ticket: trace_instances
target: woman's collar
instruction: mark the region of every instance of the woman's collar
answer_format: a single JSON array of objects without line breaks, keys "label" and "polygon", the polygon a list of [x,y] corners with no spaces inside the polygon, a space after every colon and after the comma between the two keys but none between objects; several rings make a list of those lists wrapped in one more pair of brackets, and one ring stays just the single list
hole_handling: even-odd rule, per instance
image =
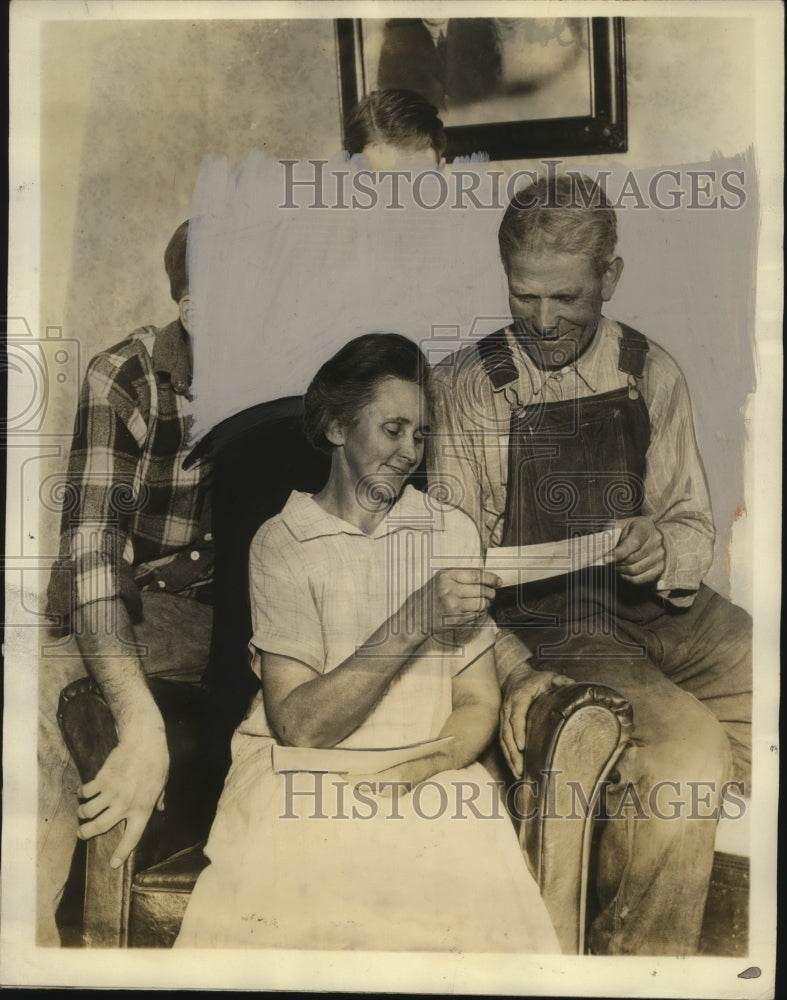
[{"label": "woman's collar", "polygon": [[438,505],[430,503],[428,496],[408,484],[396,502],[370,535],[355,525],[324,510],[310,494],[297,491],[292,492],[280,516],[294,536],[301,542],[324,536],[344,534],[378,538],[406,528],[441,530],[442,513]]}]

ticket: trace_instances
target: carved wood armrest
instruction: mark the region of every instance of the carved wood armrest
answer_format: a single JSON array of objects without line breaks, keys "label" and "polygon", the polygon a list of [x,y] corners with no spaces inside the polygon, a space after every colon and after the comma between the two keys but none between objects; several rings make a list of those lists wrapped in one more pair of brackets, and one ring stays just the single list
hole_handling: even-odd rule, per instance
[{"label": "carved wood armrest", "polygon": [[634,723],[630,702],[609,686],[592,683],[580,683],[547,691],[533,702],[528,714],[523,779],[517,791],[517,817],[521,819],[520,842],[540,890],[565,953],[584,953],[588,872],[593,826],[601,783],[607,778],[627,744]]}]

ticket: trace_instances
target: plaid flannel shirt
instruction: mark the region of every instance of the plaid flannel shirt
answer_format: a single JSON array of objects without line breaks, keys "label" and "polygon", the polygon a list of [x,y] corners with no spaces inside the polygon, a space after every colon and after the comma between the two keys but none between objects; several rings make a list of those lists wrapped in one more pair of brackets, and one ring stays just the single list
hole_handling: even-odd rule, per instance
[{"label": "plaid flannel shirt", "polygon": [[142,327],[117,345],[96,355],[90,362],[82,388],[64,491],[60,552],[50,578],[47,614],[65,624],[76,608],[95,601],[121,597],[134,621],[141,615],[140,590],[161,590],[207,600],[212,576],[213,554],[208,486],[209,469],[204,461],[185,471],[181,466],[189,450],[191,351],[184,329],[178,321],[162,329]]}]

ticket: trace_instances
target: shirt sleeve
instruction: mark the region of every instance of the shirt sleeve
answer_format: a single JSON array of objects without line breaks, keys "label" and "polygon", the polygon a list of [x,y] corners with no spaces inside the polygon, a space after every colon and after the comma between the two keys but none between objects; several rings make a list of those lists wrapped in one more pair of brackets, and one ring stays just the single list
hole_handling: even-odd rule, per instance
[{"label": "shirt sleeve", "polygon": [[471,442],[461,425],[461,406],[457,402],[458,387],[450,364],[443,364],[434,369],[431,383],[432,401],[432,429],[428,439],[427,462],[430,490],[443,502],[458,507],[467,514],[479,531],[483,531],[482,508],[482,485],[480,465],[473,453]]},{"label": "shirt sleeve", "polygon": [[675,604],[685,604],[690,598],[678,592],[696,592],[712,561],[715,532],[707,483],[697,444],[689,395],[684,376],[664,351],[653,359],[655,369],[649,380],[652,396],[649,408],[651,424],[651,443],[648,449],[643,514],[652,517],[663,536],[666,555],[666,566],[655,588]]},{"label": "shirt sleeve", "polygon": [[274,520],[263,526],[253,540],[250,551],[249,566],[250,596],[253,632],[250,644],[251,648],[296,659],[320,674],[324,672],[325,649],[321,619],[311,588],[302,543],[293,537],[281,521]]},{"label": "shirt sleeve", "polygon": [[128,564],[123,557],[133,515],[145,485],[139,480],[138,471],[146,422],[133,396],[106,358],[99,355],[91,364],[82,387],[63,495],[60,556],[53,569],[49,590],[49,613],[56,617],[67,617],[74,609],[96,601],[122,597],[128,604],[139,601]]}]

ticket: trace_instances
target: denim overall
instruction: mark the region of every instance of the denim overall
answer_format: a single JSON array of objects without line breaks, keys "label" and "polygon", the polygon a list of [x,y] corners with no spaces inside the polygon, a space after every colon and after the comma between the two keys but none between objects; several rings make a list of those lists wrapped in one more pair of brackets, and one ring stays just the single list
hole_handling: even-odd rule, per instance
[{"label": "denim overall", "polygon": [[[517,547],[555,541],[602,530],[616,520],[640,515],[644,496],[645,458],[650,441],[650,419],[639,389],[649,346],[643,334],[622,325],[618,367],[628,378],[628,386],[592,397],[529,405],[512,410],[509,434],[508,479],[501,545]],[[492,612],[501,625],[532,630],[522,636],[531,649],[536,636],[542,653],[559,650],[568,629],[577,630],[580,621],[584,630],[613,630],[617,619],[644,622],[664,613],[664,604],[643,588],[624,583],[611,567],[598,567],[500,590]],[[478,347],[487,374],[497,391],[517,378],[510,350],[501,332],[485,338]],[[624,655],[642,655],[642,646],[634,647],[621,636],[617,639]]]},{"label": "denim overall", "polygon": [[[499,624],[515,631],[531,652],[531,667],[614,687],[629,699],[634,709],[634,738],[616,766],[615,780],[605,791],[607,821],[599,827],[599,857],[589,938],[591,951],[606,954],[693,954],[698,945],[713,853],[715,823],[698,821],[638,821],[622,805],[631,789],[643,801],[660,782],[670,782],[685,817],[689,816],[692,781],[714,789],[715,796],[732,771],[749,788],[751,752],[751,618],[745,613],[702,584],[690,608],[677,608],[656,593],[653,584],[626,584],[611,564],[499,590],[491,611]],[[647,359],[648,342],[640,333],[622,324],[618,367],[627,377],[628,387],[586,398],[512,408],[506,501],[501,546],[525,546],[599,531],[615,520],[641,515],[651,422],[639,386]],[[503,391],[519,377],[503,332],[483,339],[477,347],[486,373],[496,390]]]}]

